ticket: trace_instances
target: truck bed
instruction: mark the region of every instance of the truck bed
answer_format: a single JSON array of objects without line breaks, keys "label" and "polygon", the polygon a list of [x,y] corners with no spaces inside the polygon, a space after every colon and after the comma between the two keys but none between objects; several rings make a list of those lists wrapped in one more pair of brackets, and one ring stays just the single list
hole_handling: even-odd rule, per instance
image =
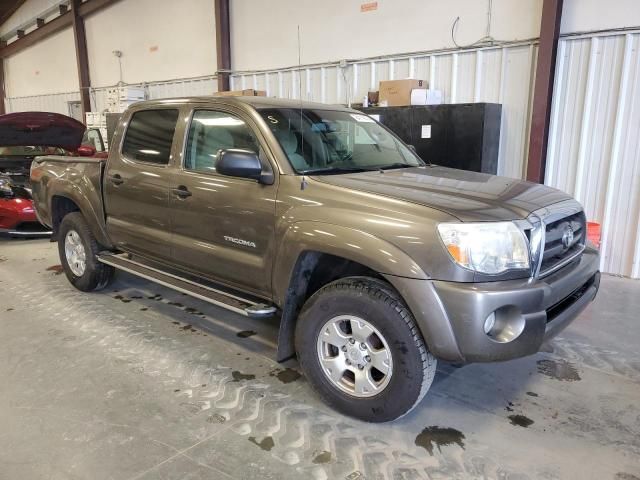
[{"label": "truck bed", "polygon": [[54,204],[57,194],[72,199],[78,209],[84,213],[86,218],[97,223],[100,230],[104,232],[104,214],[102,190],[102,179],[106,159],[90,157],[52,156],[43,156],[34,158],[31,169],[31,183],[33,191],[33,200],[41,222],[50,227],[55,227]]}]

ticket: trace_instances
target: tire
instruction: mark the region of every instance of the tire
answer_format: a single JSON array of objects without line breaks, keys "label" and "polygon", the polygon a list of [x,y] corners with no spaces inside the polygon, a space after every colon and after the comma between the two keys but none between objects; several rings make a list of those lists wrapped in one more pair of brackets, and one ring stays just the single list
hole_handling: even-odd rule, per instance
[{"label": "tire", "polygon": [[[79,290],[86,292],[95,291],[105,288],[110,282],[114,273],[113,267],[97,262],[97,255],[102,250],[84,218],[80,212],[71,212],[64,217],[60,225],[58,235],[58,247],[60,259],[66,275],[71,284]],[[84,269],[80,269],[80,263],[71,261],[79,257],[68,256],[66,247],[71,246],[72,250],[75,245],[80,245],[84,251]],[[69,236],[69,243],[66,242]]]},{"label": "tire", "polygon": [[311,385],[328,405],[342,413],[369,422],[385,422],[399,418],[411,411],[424,397],[432,383],[435,374],[437,361],[428,350],[411,313],[399,295],[392,286],[380,280],[366,277],[349,277],[332,282],[315,293],[304,305],[296,325],[295,344],[300,365]]}]

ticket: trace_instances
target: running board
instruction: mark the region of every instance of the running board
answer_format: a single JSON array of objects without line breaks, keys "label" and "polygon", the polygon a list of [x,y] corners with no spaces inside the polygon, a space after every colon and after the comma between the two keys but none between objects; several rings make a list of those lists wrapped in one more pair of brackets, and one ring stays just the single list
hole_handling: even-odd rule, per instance
[{"label": "running board", "polygon": [[275,306],[259,303],[204,284],[199,283],[158,269],[130,259],[128,254],[121,254],[103,253],[98,255],[97,260],[102,263],[132,274],[188,295],[248,317],[259,318],[272,316],[278,310]]}]

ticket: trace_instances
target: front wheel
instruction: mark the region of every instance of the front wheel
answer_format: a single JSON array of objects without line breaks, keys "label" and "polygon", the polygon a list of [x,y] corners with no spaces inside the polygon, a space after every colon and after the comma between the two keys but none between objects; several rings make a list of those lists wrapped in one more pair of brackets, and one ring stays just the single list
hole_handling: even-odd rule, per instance
[{"label": "front wheel", "polygon": [[308,300],[301,313],[296,328],[296,349],[301,366],[313,387],[328,404],[343,413],[369,422],[384,422],[398,418],[409,412],[426,394],[434,378],[437,361],[429,352],[410,312],[399,295],[389,284],[373,278],[352,277],[338,280],[323,287]]},{"label": "front wheel", "polygon": [[101,289],[107,286],[113,276],[114,271],[112,267],[98,262],[97,258],[100,248],[98,243],[81,213],[73,211],[65,216],[60,225],[58,235],[58,246],[60,259],[68,280],[79,290],[87,292]]}]

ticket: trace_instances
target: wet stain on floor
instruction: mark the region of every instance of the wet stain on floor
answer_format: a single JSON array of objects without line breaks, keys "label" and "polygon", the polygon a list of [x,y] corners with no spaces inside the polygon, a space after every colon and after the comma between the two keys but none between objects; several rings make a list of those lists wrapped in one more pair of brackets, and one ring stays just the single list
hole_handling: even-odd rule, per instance
[{"label": "wet stain on floor", "polygon": [[234,371],[232,372],[233,382],[238,382],[244,380],[251,380],[255,379],[255,375],[251,374],[244,374],[238,371]]},{"label": "wet stain on floor", "polygon": [[263,450],[266,451],[270,451],[274,446],[274,442],[272,436],[268,436],[263,438],[260,442],[257,441],[255,437],[249,437],[248,440],[258,446]]},{"label": "wet stain on floor", "polygon": [[465,435],[461,432],[452,428],[435,426],[431,426],[422,430],[422,432],[416,436],[415,445],[424,448],[432,457],[433,455],[434,447],[437,447],[439,452],[441,452],[441,447],[455,444],[464,450],[464,443]]},{"label": "wet stain on floor", "polygon": [[119,300],[124,303],[130,303],[131,301],[131,299],[126,298],[121,295],[117,295],[112,298]]},{"label": "wet stain on floor", "polygon": [[511,412],[515,411],[514,410],[513,408],[514,404],[512,402],[508,402],[508,405],[505,407],[506,411]]},{"label": "wet stain on floor", "polygon": [[623,472],[619,472],[615,474],[614,480],[640,480],[640,477],[639,477],[635,475]]},{"label": "wet stain on floor", "polygon": [[150,300],[154,300],[158,301],[162,300],[163,297],[161,295],[157,294],[154,294],[156,295],[146,297]]},{"label": "wet stain on floor", "polygon": [[529,391],[525,393],[528,394],[526,395],[533,397],[539,397],[539,395],[538,394],[534,392]]},{"label": "wet stain on floor", "polygon": [[14,308],[8,308],[7,307],[6,312],[9,312],[14,311]]},{"label": "wet stain on floor", "polygon": [[0,263],[7,261],[7,258],[2,256],[0,256]]},{"label": "wet stain on floor", "polygon": [[247,338],[257,334],[257,332],[252,330],[245,330],[237,333],[237,337],[243,338]]},{"label": "wet stain on floor", "polygon": [[330,462],[332,455],[331,457],[331,452],[326,451],[322,451],[316,455],[312,461],[312,463],[317,464],[325,464]]},{"label": "wet stain on floor", "polygon": [[538,372],[551,378],[562,381],[579,381],[581,378],[576,367],[566,360],[552,360],[546,359],[537,361]]},{"label": "wet stain on floor", "polygon": [[57,275],[64,273],[64,269],[62,265],[54,265],[47,268],[46,271],[50,271],[55,273]]},{"label": "wet stain on floor", "polygon": [[517,414],[513,415],[508,416],[509,419],[511,424],[515,426],[519,426],[524,428],[528,427],[534,423],[534,421],[527,417],[523,415]]},{"label": "wet stain on floor", "polygon": [[303,376],[299,372],[295,370],[290,368],[282,369],[277,369],[269,373],[270,376],[275,377],[280,381],[285,384],[291,383],[301,378]]}]

